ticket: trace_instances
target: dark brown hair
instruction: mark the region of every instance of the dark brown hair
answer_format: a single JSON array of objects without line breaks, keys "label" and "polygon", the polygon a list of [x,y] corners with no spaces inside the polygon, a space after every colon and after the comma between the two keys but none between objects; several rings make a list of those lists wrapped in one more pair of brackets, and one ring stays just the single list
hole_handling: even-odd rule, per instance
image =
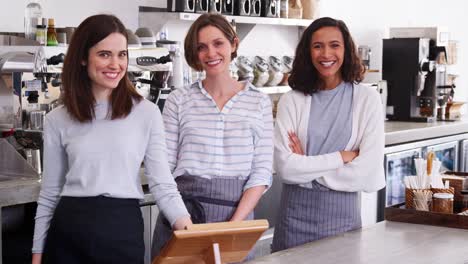
[{"label": "dark brown hair", "polygon": [[189,66],[198,71],[203,71],[202,66],[198,58],[198,34],[201,29],[208,26],[212,26],[218,28],[224,35],[229,41],[232,45],[236,44],[236,49],[231,55],[231,60],[237,57],[238,41],[238,37],[234,29],[229,23],[222,15],[209,13],[200,16],[191,26],[185,38],[184,44],[185,56],[187,62]]},{"label": "dark brown hair", "polygon": [[343,81],[347,82],[358,83],[362,81],[364,77],[364,73],[365,69],[357,53],[356,46],[350,33],[347,27],[343,21],[334,19],[329,17],[324,17],[316,20],[309,25],[304,32],[297,46],[292,69],[288,82],[290,87],[294,90],[298,90],[303,92],[306,94],[312,94],[318,91],[322,83],[322,81],[318,73],[311,60],[311,42],[312,36],[315,32],[324,27],[335,27],[339,29],[342,34],[344,42],[344,60],[341,69],[341,74]]},{"label": "dark brown hair", "polygon": [[[88,60],[89,51],[92,47],[112,33],[120,33],[128,40],[127,34],[124,26],[118,18],[112,15],[106,15],[102,14],[88,17],[78,27],[74,33],[69,45],[67,53],[65,57],[62,75],[62,83],[63,91],[61,97],[63,103],[70,115],[79,122],[90,122],[95,116],[94,107],[96,102],[92,92],[91,81],[88,75],[87,66],[82,63]],[[131,112],[133,104],[133,100],[139,101],[143,98],[137,92],[126,74],[124,76],[110,96],[110,106],[109,110],[111,119],[124,118]]]}]

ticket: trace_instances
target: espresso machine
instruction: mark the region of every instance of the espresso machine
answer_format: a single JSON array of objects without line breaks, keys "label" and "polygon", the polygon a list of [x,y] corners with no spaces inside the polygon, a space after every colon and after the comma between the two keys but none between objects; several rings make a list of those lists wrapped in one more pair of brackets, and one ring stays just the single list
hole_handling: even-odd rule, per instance
[{"label": "espresso machine", "polygon": [[439,84],[446,80],[440,80],[443,76],[439,75],[438,67],[439,55],[444,54],[445,48],[442,46],[437,46],[435,40],[427,38],[392,38],[383,40],[383,79],[387,81],[388,88],[387,117],[391,120],[425,122],[432,122],[437,119],[438,89]]},{"label": "espresso machine", "polygon": [[446,47],[449,42],[450,34],[446,28],[440,27],[391,27],[389,31],[390,40],[384,40],[383,55],[383,77],[388,83],[388,118],[394,120],[431,122],[445,117],[444,111],[449,98],[453,98],[455,85],[448,80],[446,70],[447,54]]},{"label": "espresso machine", "polygon": [[149,100],[158,105],[159,109],[162,111],[164,107],[165,101],[172,90],[168,85],[168,81],[172,71],[173,65],[171,55],[167,48],[159,47],[161,48],[139,49],[129,49],[129,57],[128,74],[130,79],[140,94]]},{"label": "espresso machine", "polygon": [[[42,132],[45,115],[57,103],[60,91],[62,63],[66,49],[62,47],[24,46],[2,46],[0,54],[0,130],[4,139],[10,143],[18,153],[22,154],[27,162],[39,176],[42,171],[41,167],[42,147]],[[11,159],[18,159],[11,153],[1,153],[5,158],[8,154]],[[19,160],[16,164],[22,164]],[[1,152],[7,150],[2,148]]]}]

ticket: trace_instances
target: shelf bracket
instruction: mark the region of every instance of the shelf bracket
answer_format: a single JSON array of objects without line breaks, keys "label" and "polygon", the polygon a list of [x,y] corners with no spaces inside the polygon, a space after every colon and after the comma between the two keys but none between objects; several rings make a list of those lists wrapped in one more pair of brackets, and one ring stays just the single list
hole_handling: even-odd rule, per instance
[{"label": "shelf bracket", "polygon": [[[250,32],[253,28],[254,28],[255,24],[244,24],[236,23],[236,28],[238,37],[241,42]],[[235,22],[236,22],[234,18],[233,20]],[[230,22],[232,22],[231,20]]]}]

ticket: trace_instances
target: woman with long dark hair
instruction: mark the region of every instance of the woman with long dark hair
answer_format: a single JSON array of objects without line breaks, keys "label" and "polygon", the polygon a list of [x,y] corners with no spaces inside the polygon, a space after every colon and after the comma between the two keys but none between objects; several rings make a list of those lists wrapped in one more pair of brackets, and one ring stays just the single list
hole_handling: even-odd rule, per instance
[{"label": "woman with long dark hair", "polygon": [[384,127],[382,109],[379,95],[374,89],[358,84],[363,80],[364,68],[356,52],[356,47],[347,27],[343,21],[327,17],[323,17],[314,21],[304,32],[298,44],[289,83],[293,90],[282,96],[279,103],[275,128],[275,169],[283,183],[281,205],[273,239],[273,251],[278,251],[361,227],[360,200],[359,191],[374,192],[384,187],[385,183],[383,167]]},{"label": "woman with long dark hair", "polygon": [[138,200],[143,198],[139,170],[143,160],[145,165],[145,173],[151,190],[161,211],[169,220],[174,229],[180,229],[192,223],[170,172],[166,154],[165,137],[162,118],[157,106],[142,98],[131,84],[127,76],[128,57],[126,31],[120,20],[113,15],[95,15],[84,20],[75,32],[65,58],[62,76],[63,93],[62,98],[63,104],[46,115],[44,129],[44,169],[38,203],[33,245],[33,263],[144,263],[143,221]]}]

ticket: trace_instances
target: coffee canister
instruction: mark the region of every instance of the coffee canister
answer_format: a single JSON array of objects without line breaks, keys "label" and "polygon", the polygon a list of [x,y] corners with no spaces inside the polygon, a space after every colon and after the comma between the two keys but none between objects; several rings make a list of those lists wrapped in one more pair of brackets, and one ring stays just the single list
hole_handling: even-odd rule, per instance
[{"label": "coffee canister", "polygon": [[195,10],[195,0],[167,0],[167,8],[169,12],[194,12]]},{"label": "coffee canister", "polygon": [[262,1],[260,0],[251,0],[251,12],[250,16],[254,16],[256,17],[261,16],[262,6]]},{"label": "coffee canister", "polygon": [[222,14],[231,15],[235,14],[234,13],[234,2],[238,0],[223,0],[222,3],[222,11],[221,9]]},{"label": "coffee canister", "polygon": [[260,14],[264,17],[275,17],[279,18],[280,16],[280,0],[263,0],[262,7],[262,14]]},{"label": "coffee canister", "polygon": [[209,9],[209,0],[195,0],[195,12],[198,13],[208,13]]},{"label": "coffee canister", "polygon": [[237,0],[235,3],[236,7],[235,8],[235,15],[245,16],[249,16],[251,12],[251,1],[249,0]]},{"label": "coffee canister", "polygon": [[222,11],[222,0],[210,0],[209,7],[209,12],[212,13],[221,13]]}]

